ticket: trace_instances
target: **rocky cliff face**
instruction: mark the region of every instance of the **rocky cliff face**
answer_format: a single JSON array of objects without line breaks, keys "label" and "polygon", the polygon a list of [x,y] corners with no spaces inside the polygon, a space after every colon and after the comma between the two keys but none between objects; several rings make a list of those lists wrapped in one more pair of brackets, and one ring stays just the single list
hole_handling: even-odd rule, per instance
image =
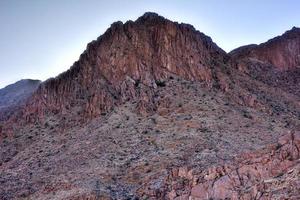
[{"label": "rocky cliff face", "polygon": [[66,112],[76,109],[78,113],[90,117],[96,116],[108,112],[116,105],[131,99],[137,99],[139,102],[138,108],[143,112],[147,112],[155,110],[153,89],[160,85],[167,79],[172,76],[179,76],[188,80],[196,80],[205,82],[210,87],[214,82],[214,68],[218,67],[216,63],[220,62],[224,62],[227,56],[225,52],[218,47],[209,37],[197,31],[190,25],[174,23],[154,13],[147,13],[134,22],[130,20],[124,24],[121,22],[116,22],[101,36],[95,41],[88,44],[86,51],[81,55],[79,60],[75,62],[71,69],[55,78],[49,80],[42,84],[31,100],[25,111],[28,120],[32,120],[30,116],[34,113],[39,113],[39,116],[48,113]]},{"label": "rocky cliff face", "polygon": [[15,110],[21,106],[26,102],[27,98],[31,96],[37,89],[41,81],[37,80],[23,79],[25,80],[21,80],[2,89],[0,89],[0,121],[6,118],[12,114]]},{"label": "rocky cliff face", "polygon": [[266,42],[259,45],[250,45],[239,48],[230,52],[231,56],[235,58],[233,59],[250,58],[255,59],[262,62],[273,65],[281,70],[285,70],[292,69],[296,68],[300,66],[300,28],[293,27],[292,29],[286,32],[282,35],[274,38]]}]

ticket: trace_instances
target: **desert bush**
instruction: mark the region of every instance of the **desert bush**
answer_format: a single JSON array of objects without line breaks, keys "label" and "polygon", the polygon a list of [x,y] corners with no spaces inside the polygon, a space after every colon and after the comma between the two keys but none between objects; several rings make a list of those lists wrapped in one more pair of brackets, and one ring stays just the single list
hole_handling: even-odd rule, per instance
[{"label": "desert bush", "polygon": [[160,87],[165,87],[166,85],[165,81],[160,80],[156,80],[156,85]]}]

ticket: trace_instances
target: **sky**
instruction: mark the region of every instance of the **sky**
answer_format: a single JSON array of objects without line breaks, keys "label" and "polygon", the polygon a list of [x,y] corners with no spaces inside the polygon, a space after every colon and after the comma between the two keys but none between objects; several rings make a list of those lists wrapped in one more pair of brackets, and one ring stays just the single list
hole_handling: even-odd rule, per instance
[{"label": "sky", "polygon": [[258,44],[283,33],[295,26],[300,27],[300,0],[294,0],[168,0],[67,0],[0,0],[0,88],[25,78],[44,80],[56,76],[70,67],[85,49],[87,44],[102,34],[115,21],[121,21],[134,20],[148,11],[155,12],[171,20],[191,24],[198,30],[210,36],[216,44],[227,52],[240,46],[254,43]]}]

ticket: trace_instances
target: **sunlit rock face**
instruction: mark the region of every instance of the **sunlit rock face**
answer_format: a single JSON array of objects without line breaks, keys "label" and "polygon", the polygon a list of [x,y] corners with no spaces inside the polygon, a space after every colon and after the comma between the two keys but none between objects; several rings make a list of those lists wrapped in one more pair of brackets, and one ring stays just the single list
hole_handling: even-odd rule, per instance
[{"label": "sunlit rock face", "polygon": [[90,117],[97,116],[110,110],[116,105],[128,100],[136,98],[138,99],[141,112],[147,112],[155,109],[152,89],[157,87],[158,84],[173,75],[176,75],[188,80],[195,80],[202,81],[210,87],[214,81],[214,74],[213,70],[216,66],[217,61],[224,62],[227,56],[225,52],[218,47],[209,37],[197,31],[190,25],[174,23],[154,13],[146,13],[135,21],[129,21],[124,24],[120,22],[113,23],[107,31],[95,41],[88,44],[86,51],[81,55],[79,60],[75,62],[71,69],[54,79],[51,79],[43,83],[30,102],[25,111],[28,120],[32,120],[29,113],[40,113],[39,116],[51,112],[55,113],[62,112],[66,112],[74,107],[78,107],[78,113]]}]

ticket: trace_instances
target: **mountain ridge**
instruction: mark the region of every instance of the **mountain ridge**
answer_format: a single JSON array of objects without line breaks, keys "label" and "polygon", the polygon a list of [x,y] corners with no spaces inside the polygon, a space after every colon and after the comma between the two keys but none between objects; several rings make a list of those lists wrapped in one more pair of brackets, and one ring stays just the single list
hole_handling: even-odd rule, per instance
[{"label": "mountain ridge", "polygon": [[286,70],[293,69],[299,67],[300,63],[300,51],[299,47],[300,41],[300,28],[294,27],[293,28],[285,32],[281,35],[273,38],[267,41],[257,45],[257,44],[243,46],[233,50],[228,54],[235,59],[240,59],[249,57],[254,58],[266,63],[274,66],[281,70]]}]

